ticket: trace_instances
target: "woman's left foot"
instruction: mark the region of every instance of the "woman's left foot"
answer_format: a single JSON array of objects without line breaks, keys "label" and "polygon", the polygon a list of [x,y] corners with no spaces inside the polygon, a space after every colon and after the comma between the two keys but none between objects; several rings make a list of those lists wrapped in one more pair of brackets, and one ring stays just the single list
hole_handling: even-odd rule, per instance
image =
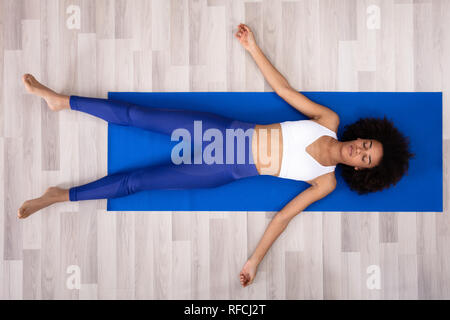
[{"label": "woman's left foot", "polygon": [[34,199],[25,201],[22,206],[18,210],[18,218],[21,219],[27,218],[27,217],[36,212],[57,202],[68,200],[67,197],[67,190],[56,187],[49,187],[46,191],[41,197]]}]

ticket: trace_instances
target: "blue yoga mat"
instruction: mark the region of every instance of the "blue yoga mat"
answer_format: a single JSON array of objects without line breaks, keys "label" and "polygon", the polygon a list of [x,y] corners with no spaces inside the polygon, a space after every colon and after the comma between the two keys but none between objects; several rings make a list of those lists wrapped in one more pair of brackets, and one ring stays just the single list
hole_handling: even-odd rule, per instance
[{"label": "blue yoga mat", "polygon": [[[352,92],[303,92],[308,98],[330,108],[338,113],[341,121],[338,133],[339,140],[344,126],[357,120],[362,117],[381,117],[385,115],[411,140],[411,151],[417,155],[410,163],[409,171],[395,187],[368,195],[359,195],[349,189],[341,177],[339,165],[336,169],[338,186],[333,193],[309,206],[305,211],[348,211],[367,212],[371,211],[408,212],[442,212],[443,208],[442,118],[442,93]],[[310,186],[305,182],[269,176],[257,176],[239,180],[229,184],[210,189],[170,190],[154,190],[144,191],[120,198],[108,199],[107,211],[280,211],[291,199]],[[109,92],[109,98],[128,102],[147,107],[153,107],[207,111],[239,120],[263,124],[275,123],[290,120],[309,119],[289,105],[274,92],[157,92],[145,93],[123,92]],[[169,137],[161,134],[132,127],[108,124],[108,174],[169,161],[171,148],[178,142],[171,142]]]}]

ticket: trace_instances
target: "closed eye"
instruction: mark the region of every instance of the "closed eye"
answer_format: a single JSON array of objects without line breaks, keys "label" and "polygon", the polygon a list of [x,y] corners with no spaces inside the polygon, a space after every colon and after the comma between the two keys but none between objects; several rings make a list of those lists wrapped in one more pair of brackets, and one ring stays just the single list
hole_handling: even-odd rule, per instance
[{"label": "closed eye", "polygon": [[[370,141],[370,145],[369,148],[366,148],[366,143],[364,143],[364,148],[365,146],[366,150],[371,148],[372,146],[372,141]],[[368,164],[370,165],[372,161],[371,156],[369,156],[369,160]]]}]

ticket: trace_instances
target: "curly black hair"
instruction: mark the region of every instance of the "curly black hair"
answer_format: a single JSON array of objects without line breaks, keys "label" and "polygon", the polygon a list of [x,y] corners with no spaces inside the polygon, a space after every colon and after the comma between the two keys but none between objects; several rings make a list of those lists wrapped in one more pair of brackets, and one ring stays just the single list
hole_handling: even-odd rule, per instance
[{"label": "curly black hair", "polygon": [[409,166],[409,159],[415,157],[415,154],[409,152],[409,146],[410,140],[401,133],[394,126],[384,115],[384,119],[376,118],[361,118],[353,124],[346,125],[340,141],[352,141],[358,138],[365,139],[374,139],[380,142],[383,148],[383,155],[380,163],[376,167],[370,168],[366,168],[359,170],[355,170],[354,167],[343,164],[338,164],[341,168],[341,173],[344,180],[349,186],[351,190],[358,192],[360,195],[383,190],[397,183],[408,170]]}]

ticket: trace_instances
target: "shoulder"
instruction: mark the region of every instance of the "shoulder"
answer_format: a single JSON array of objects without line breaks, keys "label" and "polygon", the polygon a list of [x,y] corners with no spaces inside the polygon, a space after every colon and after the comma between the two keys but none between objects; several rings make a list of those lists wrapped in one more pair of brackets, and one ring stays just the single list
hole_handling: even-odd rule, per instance
[{"label": "shoulder", "polygon": [[312,119],[311,120],[329,129],[337,134],[338,129],[340,121],[338,114],[332,111],[318,118]]}]

